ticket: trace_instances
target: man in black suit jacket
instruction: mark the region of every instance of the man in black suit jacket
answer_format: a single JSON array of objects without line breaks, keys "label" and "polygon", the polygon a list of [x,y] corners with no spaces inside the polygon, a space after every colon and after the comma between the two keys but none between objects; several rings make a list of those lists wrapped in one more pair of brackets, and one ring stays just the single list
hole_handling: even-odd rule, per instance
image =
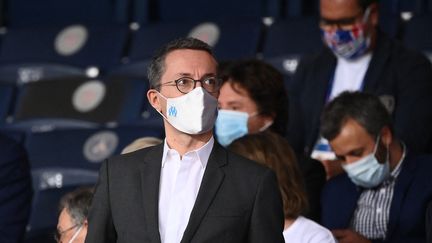
[{"label": "man in black suit jacket", "polygon": [[150,89],[147,94],[150,103],[164,118],[166,138],[163,144],[148,148],[110,159],[102,165],[99,180],[88,219],[89,225],[86,243],[133,242],[236,242],[283,242],[283,215],[281,198],[274,172],[246,159],[229,152],[214,141],[212,131],[217,112],[217,99],[220,83],[216,73],[217,64],[208,45],[194,38],[183,38],[171,42],[157,53],[149,68]]},{"label": "man in black suit jacket", "polygon": [[[378,30],[378,10],[376,0],[345,0],[341,1],[329,0],[321,0],[321,26],[323,33],[328,30],[329,34],[323,34],[324,38],[333,35],[336,31],[359,28],[358,26],[366,26],[362,33],[366,36],[363,40],[370,40],[364,49],[352,50],[352,52],[344,53],[340,50],[349,50],[349,48],[344,48],[337,49],[334,45],[337,38],[342,38],[342,35],[329,40],[328,47],[314,55],[304,58],[297,69],[289,95],[293,110],[288,131],[288,138],[296,150],[309,156],[311,155],[319,137],[320,114],[325,104],[330,101],[332,92],[338,84],[336,84],[337,68],[343,63],[356,63],[360,61],[367,55],[372,55],[366,67],[364,76],[358,78],[360,82],[357,90],[378,95],[391,113],[394,123],[396,135],[404,141],[412,152],[432,152],[432,110],[429,106],[432,102],[432,72],[431,63],[419,53],[407,49]],[[359,74],[356,70],[352,70],[344,78],[343,82],[352,83]],[[356,40],[359,44],[361,40],[353,38],[352,42],[346,44],[354,46]]]},{"label": "man in black suit jacket", "polygon": [[0,242],[5,243],[12,243],[21,242],[23,238],[30,215],[31,207],[31,201],[33,193],[29,162],[27,157],[27,153],[21,145],[12,139],[0,133]]}]

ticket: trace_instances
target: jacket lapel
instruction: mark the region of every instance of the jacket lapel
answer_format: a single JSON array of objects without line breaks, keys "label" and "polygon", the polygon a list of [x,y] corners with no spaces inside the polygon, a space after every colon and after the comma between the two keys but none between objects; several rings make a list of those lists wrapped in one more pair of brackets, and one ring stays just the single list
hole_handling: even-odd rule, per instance
[{"label": "jacket lapel", "polygon": [[147,225],[148,232],[152,242],[161,242],[159,233],[158,220],[158,206],[159,190],[159,186],[161,167],[162,156],[163,150],[163,144],[156,146],[153,150],[149,151],[147,155],[144,159],[144,163],[140,164],[141,185],[143,200],[143,204],[145,216],[145,221]]},{"label": "jacket lapel", "polygon": [[337,64],[337,60],[332,52],[327,48],[325,48],[322,55],[319,57],[320,61],[318,62],[323,64],[318,66],[313,79],[313,85],[317,87],[312,88],[313,92],[308,95],[307,99],[311,100],[307,102],[310,104],[310,108],[308,109],[308,113],[312,115],[312,123],[311,127],[315,129],[312,131],[306,141],[309,141],[308,147],[306,153],[310,153],[312,152],[316,142],[319,134],[319,130],[320,116],[323,108],[326,104],[327,100],[333,81],[335,69]]},{"label": "jacket lapel", "polygon": [[391,52],[391,42],[386,39],[388,39],[385,35],[378,31],[376,46],[375,46],[372,58],[367,71],[364,78],[364,84],[363,91],[371,93],[375,93],[375,92],[383,70],[387,70],[384,67],[388,60],[389,56]]},{"label": "jacket lapel", "polygon": [[402,169],[397,179],[394,189],[393,199],[392,200],[390,210],[388,230],[388,236],[392,235],[392,231],[394,231],[399,221],[399,219],[401,208],[404,202],[405,197],[410,187],[412,180],[414,177],[416,167],[416,163],[413,162],[413,158],[407,154],[402,165]]},{"label": "jacket lapel", "polygon": [[225,175],[223,171],[220,167],[224,166],[227,162],[227,155],[225,151],[216,141],[209,158],[207,165],[196,200],[187,226],[184,233],[183,237],[181,241],[183,243],[190,242],[197,229],[206,213],[216,194],[223,180]]}]

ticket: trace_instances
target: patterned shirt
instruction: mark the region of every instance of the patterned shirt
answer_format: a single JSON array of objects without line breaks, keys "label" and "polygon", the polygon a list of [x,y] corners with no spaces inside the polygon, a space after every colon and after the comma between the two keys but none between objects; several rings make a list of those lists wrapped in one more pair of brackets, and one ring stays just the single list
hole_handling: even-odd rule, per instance
[{"label": "patterned shirt", "polygon": [[395,168],[391,173],[389,177],[378,186],[373,188],[363,190],[357,202],[357,207],[351,221],[351,229],[369,239],[385,239],[387,232],[391,202],[393,197],[395,183],[400,172],[402,163],[405,157],[406,151],[405,145],[402,144],[403,148],[403,155]]}]

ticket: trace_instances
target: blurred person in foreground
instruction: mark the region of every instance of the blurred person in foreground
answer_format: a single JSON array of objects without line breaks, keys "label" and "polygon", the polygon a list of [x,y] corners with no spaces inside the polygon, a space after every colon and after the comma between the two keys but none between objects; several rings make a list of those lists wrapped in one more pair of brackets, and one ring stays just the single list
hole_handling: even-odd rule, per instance
[{"label": "blurred person in foreground", "polygon": [[160,139],[156,137],[143,137],[141,138],[135,139],[132,143],[128,144],[122,151],[121,154],[124,154],[136,151],[137,150],[151,146],[154,146],[162,143],[163,141]]},{"label": "blurred person in foreground", "polygon": [[280,190],[282,195],[285,221],[284,231],[283,231],[285,242],[308,243],[336,243],[330,231],[313,221],[302,216],[308,205],[307,199],[304,190],[302,177],[293,151],[287,140],[275,133],[270,131],[263,131],[265,132],[250,134],[242,137],[236,140],[228,146],[228,149],[245,157],[255,161],[268,167],[275,171],[278,181]]}]

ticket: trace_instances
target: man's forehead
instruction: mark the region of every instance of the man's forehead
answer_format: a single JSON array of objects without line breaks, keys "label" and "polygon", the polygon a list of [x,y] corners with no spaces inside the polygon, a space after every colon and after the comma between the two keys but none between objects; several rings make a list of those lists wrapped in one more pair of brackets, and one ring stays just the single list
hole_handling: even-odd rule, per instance
[{"label": "man's forehead", "polygon": [[[206,68],[215,71],[217,67],[217,63],[213,56],[209,53],[203,50],[179,49],[180,50],[175,50],[168,53],[165,58],[165,65],[166,69],[171,68]],[[184,70],[180,72],[188,73],[188,70]]]},{"label": "man's forehead", "polygon": [[374,141],[371,135],[356,121],[352,119],[348,119],[342,127],[338,135],[332,140],[330,142],[331,145],[339,150],[347,151],[348,150],[356,149],[370,142]]},{"label": "man's forehead", "polygon": [[324,18],[330,20],[334,20],[346,18],[350,18],[358,14],[362,11],[362,9],[358,1],[359,0],[321,0],[320,3],[320,10],[321,18]]}]

